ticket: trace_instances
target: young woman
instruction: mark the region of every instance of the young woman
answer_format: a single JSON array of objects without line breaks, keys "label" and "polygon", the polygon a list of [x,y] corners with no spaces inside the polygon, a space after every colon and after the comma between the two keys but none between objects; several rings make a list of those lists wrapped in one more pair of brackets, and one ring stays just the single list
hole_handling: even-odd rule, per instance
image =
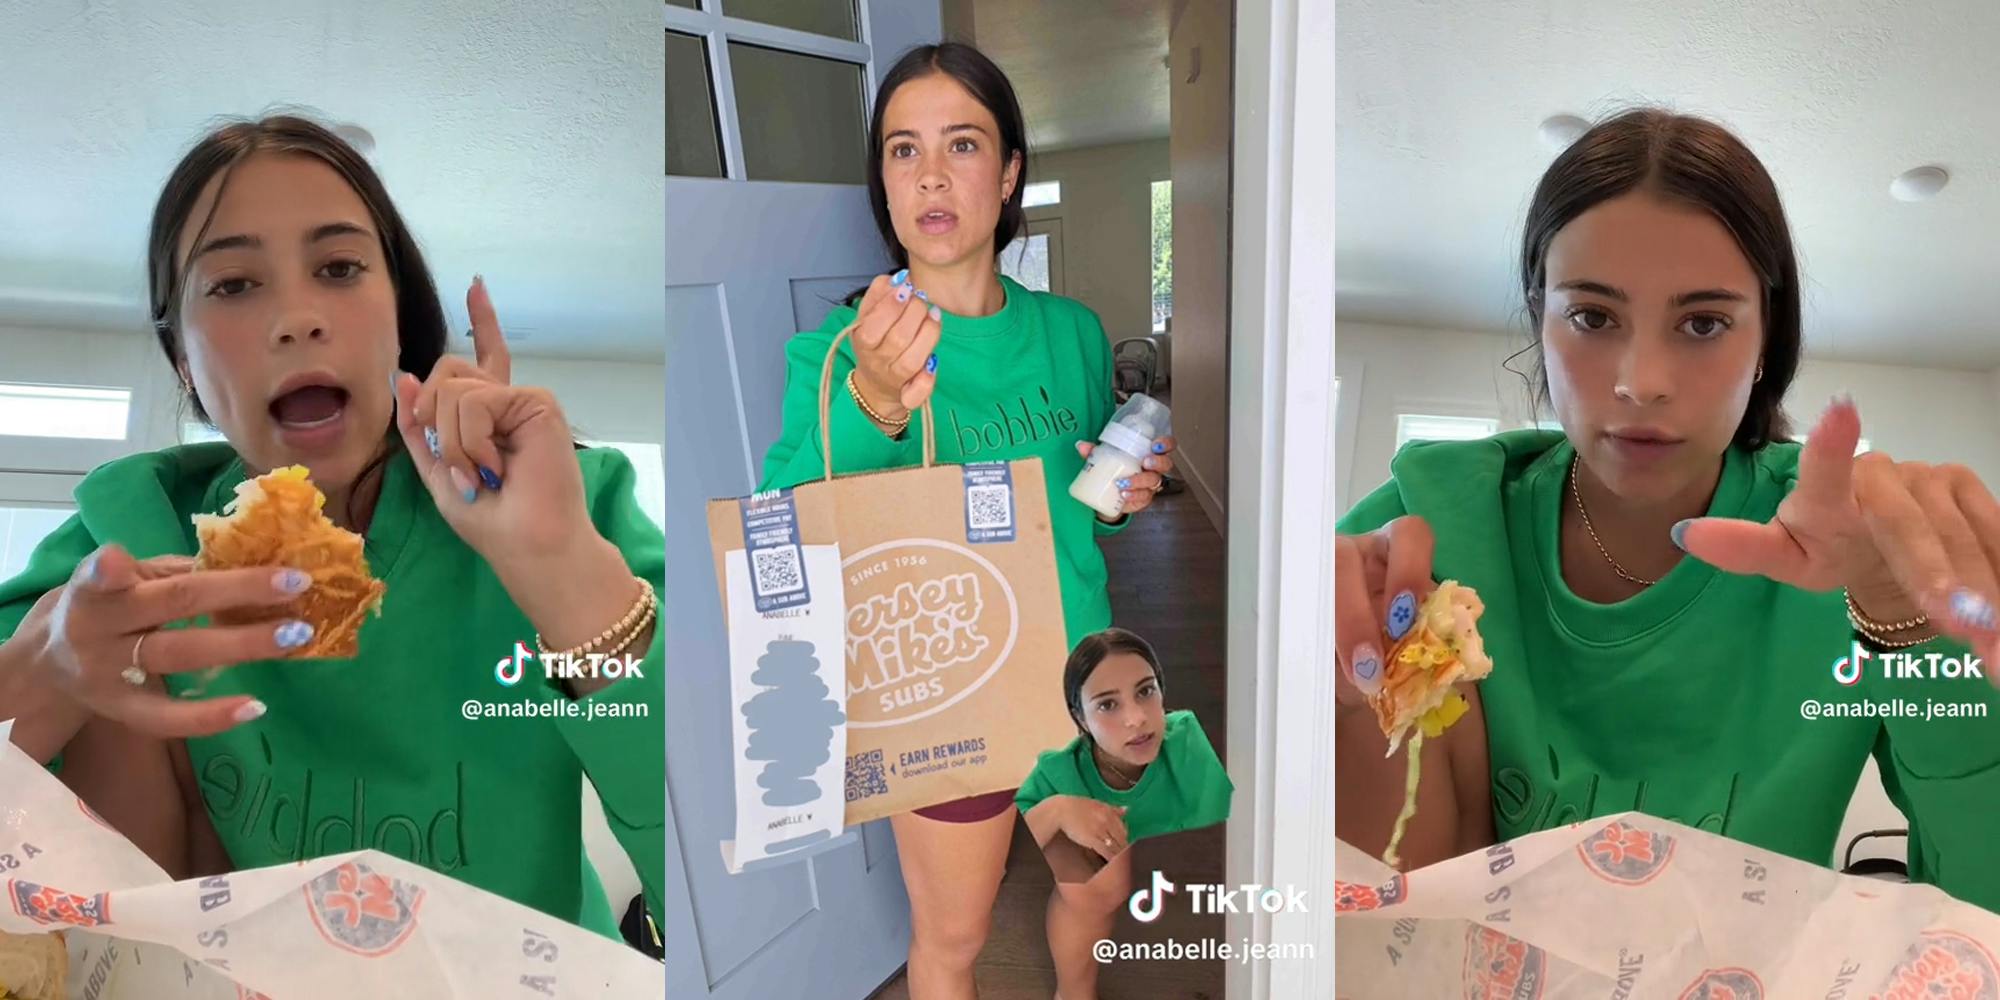
[{"label": "young woman", "polygon": [[[844,473],[919,465],[925,428],[919,411],[927,399],[935,412],[938,460],[948,462],[1042,458],[1046,472],[1065,622],[1070,643],[1110,625],[1107,573],[1095,536],[1114,532],[1150,503],[1172,466],[1172,440],[1159,441],[1143,470],[1124,483],[1125,515],[1109,522],[1067,494],[1097,434],[1114,412],[1110,345],[1096,316],[1077,302],[1028,290],[997,273],[997,252],[1024,229],[1025,125],[1011,85],[994,63],[967,45],[950,43],[916,48],[898,61],[882,82],[871,117],[868,176],[871,204],[896,274],[877,278],[855,304],[833,310],[819,329],[792,338],[781,437],[766,455],[761,490],[788,488],[824,475],[817,401],[822,368],[833,339],[850,324],[859,324],[838,352],[830,423],[834,469]],[[973,965],[985,941],[1016,814],[1011,790],[899,815],[892,822],[914,917],[908,981],[915,1000],[974,998]],[[1024,406],[1050,420],[1005,419]]]},{"label": "young woman", "polygon": [[[1537,389],[1561,420],[1562,432],[1512,431],[1480,442],[1415,444],[1395,457],[1391,481],[1358,503],[1339,523],[1336,615],[1345,707],[1337,720],[1340,836],[1380,855],[1404,796],[1403,759],[1384,760],[1385,740],[1359,697],[1380,687],[1384,653],[1437,579],[1453,578],[1477,590],[1487,608],[1478,626],[1494,665],[1457,726],[1425,744],[1420,806],[1401,849],[1410,867],[1575,820],[1635,809],[1825,865],[1866,758],[1874,753],[1889,793],[1911,820],[1910,874],[1980,906],[2000,908],[2000,871],[1987,864],[1989,816],[2000,799],[2000,721],[1869,715],[1866,700],[1997,701],[1984,680],[1892,681],[1876,667],[1884,653],[2000,656],[1992,606],[2000,557],[2000,504],[1964,467],[1897,461],[1879,452],[1853,457],[1861,426],[1854,400],[1834,399],[1803,446],[1790,442],[1780,407],[1800,360],[1801,319],[1799,271],[1779,197],[1765,168],[1732,134],[1704,120],[1643,110],[1598,125],[1548,167],[1528,212],[1522,256],[1524,301],[1536,327]],[[1857,638],[1874,658],[1851,684],[1829,671]]]},{"label": "young woman", "polygon": [[[580,782],[589,777],[659,912],[664,814],[661,640],[650,624],[664,576],[663,536],[635,503],[631,467],[613,450],[576,450],[561,409],[546,390],[510,385],[508,353],[482,282],[468,294],[479,363],[447,356],[444,314],[416,243],[367,161],[317,124],[277,116],[213,131],[183,159],[160,194],[148,247],[153,320],[161,347],[193,405],[228,441],[130,456],[97,469],[75,491],[79,512],[39,546],[22,574],[0,586],[0,716],[20,717],[12,740],[52,768],[176,876],[258,867],[368,847],[395,854],[616,939],[616,919],[581,845]],[[238,606],[287,604],[310,582],[284,570],[192,571],[193,514],[217,512],[245,479],[292,463],[307,466],[335,523],[364,535],[370,569],[388,587],[380,614],[361,629],[359,657],[342,661],[281,659],[310,638],[310,625],[175,628],[185,620]],[[496,683],[493,663],[520,640],[549,650],[641,654],[640,676]],[[530,702],[540,717],[461,718],[465,702]],[[195,699],[201,669],[230,665]]]},{"label": "young woman", "polygon": [[1162,666],[1150,643],[1130,632],[1114,628],[1084,638],[1073,650],[1064,673],[1064,699],[1080,735],[1063,749],[1045,752],[1016,795],[1016,803],[1058,878],[1047,912],[1047,930],[1058,977],[1058,995],[1065,1000],[1095,1000],[1098,963],[1092,955],[1092,944],[1111,935],[1117,910],[1129,900],[1132,890],[1129,844],[1142,839],[1211,826],[1226,820],[1234,787],[1193,712],[1164,710]]}]

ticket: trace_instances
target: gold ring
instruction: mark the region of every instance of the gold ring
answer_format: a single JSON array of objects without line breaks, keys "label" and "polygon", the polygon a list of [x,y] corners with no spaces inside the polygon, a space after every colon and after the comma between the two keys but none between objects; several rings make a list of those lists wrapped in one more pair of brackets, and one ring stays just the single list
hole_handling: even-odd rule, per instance
[{"label": "gold ring", "polygon": [[145,640],[152,633],[143,631],[138,637],[133,646],[129,666],[122,671],[120,675],[123,680],[134,686],[143,686],[148,678],[148,674],[140,663],[141,651]]}]

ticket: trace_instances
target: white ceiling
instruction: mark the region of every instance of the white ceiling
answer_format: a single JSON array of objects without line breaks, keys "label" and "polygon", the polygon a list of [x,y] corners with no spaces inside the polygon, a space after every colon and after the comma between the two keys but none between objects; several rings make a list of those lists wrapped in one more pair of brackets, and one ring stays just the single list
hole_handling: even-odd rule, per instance
[{"label": "white ceiling", "polygon": [[[2000,121],[1993,109],[2000,71],[1990,46],[2000,38],[2000,5],[1988,0],[1768,0],[1762,3],[1557,0],[1410,3],[1406,0],[1341,0],[1336,47],[1337,307],[1342,318],[1463,329],[1521,331],[1514,270],[1520,226],[1535,183],[1554,155],[1536,136],[1542,119],[1563,111],[1594,119],[1633,103],[1658,103],[1718,119],[1736,130],[1767,164],[1784,196],[1805,269],[1809,357],[1990,370],[2000,359]],[[1930,162],[1948,168],[1952,183],[1934,202],[1892,201],[1887,187],[1900,172]]]},{"label": "white ceiling", "polygon": [[244,0],[66,1],[0,4],[0,61],[6,82],[0,112],[0,325],[145,332],[144,246],[153,200],[179,157],[218,115],[255,115],[275,105],[304,105],[325,118],[359,123],[376,136],[375,164],[427,254],[455,328],[464,329],[464,289],[476,271],[485,274],[504,326],[528,333],[516,350],[527,355],[659,361],[664,350],[663,53],[657,7],[631,0],[425,0],[357,0],[329,5],[251,3]]},{"label": "white ceiling", "polygon": [[1166,65],[1173,0],[946,0],[947,4],[971,4],[975,44],[1008,74],[1028,120],[1030,149],[1036,152],[1164,138],[1170,133],[1169,77]]}]

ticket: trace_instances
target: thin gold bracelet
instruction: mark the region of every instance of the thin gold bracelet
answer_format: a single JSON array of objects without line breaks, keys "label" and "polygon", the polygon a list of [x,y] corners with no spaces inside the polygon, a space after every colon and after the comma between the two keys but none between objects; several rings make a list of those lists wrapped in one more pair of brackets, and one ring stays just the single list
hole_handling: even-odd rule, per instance
[{"label": "thin gold bracelet", "polygon": [[1889,639],[1893,634],[1928,628],[1930,619],[1924,614],[1897,622],[1878,622],[1867,616],[1861,611],[1850,592],[1844,591],[1847,614],[1851,625],[1864,638],[1883,649],[1902,649],[1928,642],[1937,636],[1928,634],[1909,639]]},{"label": "thin gold bracelet", "polygon": [[899,421],[893,421],[879,414],[867,401],[856,385],[855,379],[856,371],[850,371],[846,380],[846,386],[850,394],[860,408],[871,420],[884,427],[893,429],[892,437],[899,435],[906,429],[911,420],[911,414],[907,414]]},{"label": "thin gold bracelet", "polygon": [[589,641],[567,650],[555,651],[549,649],[543,635],[538,632],[534,635],[539,656],[573,659],[586,656],[614,637],[624,635],[628,646],[642,624],[634,625],[642,619],[650,619],[656,607],[656,598],[650,583],[635,575],[632,579],[640,584],[641,592],[634,604],[618,621]]}]

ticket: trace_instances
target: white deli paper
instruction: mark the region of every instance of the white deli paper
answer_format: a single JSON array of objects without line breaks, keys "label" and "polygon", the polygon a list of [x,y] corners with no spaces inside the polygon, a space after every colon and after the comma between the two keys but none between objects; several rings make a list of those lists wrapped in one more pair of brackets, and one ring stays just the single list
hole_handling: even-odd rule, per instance
[{"label": "white deli paper", "polygon": [[2000,916],[1953,899],[1935,887],[1851,876],[1656,817],[1630,812],[1540,832],[1401,875],[1344,841],[1336,844],[1336,985],[1343,1000],[1418,997],[1495,997],[1552,1000],[1656,997],[1749,1000],[1763,998],[2000,997]]},{"label": "white deli paper", "polygon": [[725,867],[738,874],[748,864],[817,848],[841,834],[845,817],[846,698],[845,600],[839,545],[802,545],[804,579],[828,582],[812,589],[808,602],[766,613],[756,611],[747,552],[737,549],[726,554],[735,789],[735,839],[721,844]]},{"label": "white deli paper", "polygon": [[0,930],[13,934],[60,933],[70,954],[68,994],[72,1000],[237,1000],[261,995],[276,1000],[351,1000],[356,997],[491,998],[658,998],[666,991],[663,965],[623,944],[404,860],[372,850],[177,882],[92,812],[53,775],[11,744],[0,747]]}]

